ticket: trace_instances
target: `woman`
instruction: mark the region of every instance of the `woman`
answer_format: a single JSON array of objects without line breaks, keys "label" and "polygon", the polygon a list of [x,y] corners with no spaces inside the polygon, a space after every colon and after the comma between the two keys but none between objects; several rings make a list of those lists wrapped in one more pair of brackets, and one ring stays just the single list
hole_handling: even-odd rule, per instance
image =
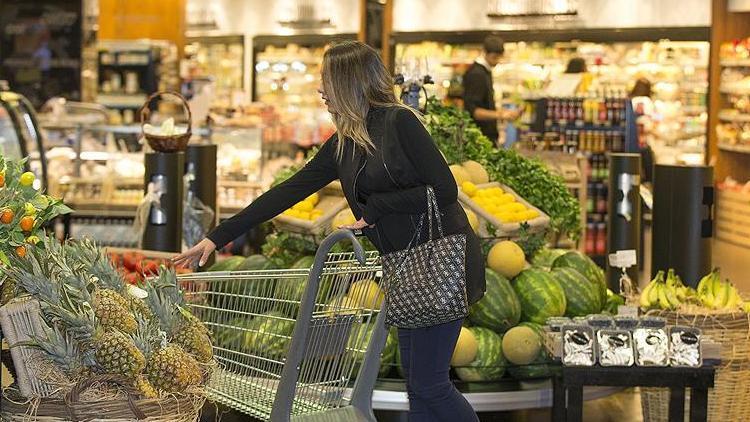
[{"label": "woman", "polygon": [[[462,233],[467,236],[466,261],[467,297],[470,304],[480,299],[485,291],[484,264],[479,243],[457,198],[456,183],[443,157],[419,119],[411,110],[398,103],[393,90],[393,81],[375,50],[360,42],[344,42],[331,47],[324,55],[320,92],[337,129],[308,164],[290,179],[265,193],[237,215],[221,224],[196,246],[175,258],[175,262],[185,264],[204,263],[213,251],[249,229],[277,215],[336,179],[340,180],[347,201],[358,222],[345,228],[363,231],[382,254],[406,249],[416,230],[417,222],[427,207],[426,186],[432,186],[436,195],[445,235]],[[399,329],[400,349],[410,402],[409,420],[413,422],[428,421],[478,421],[475,412],[449,380],[449,363],[463,320],[418,329]],[[427,241],[426,229],[418,236],[419,242]],[[385,138],[387,115],[390,126]]]}]

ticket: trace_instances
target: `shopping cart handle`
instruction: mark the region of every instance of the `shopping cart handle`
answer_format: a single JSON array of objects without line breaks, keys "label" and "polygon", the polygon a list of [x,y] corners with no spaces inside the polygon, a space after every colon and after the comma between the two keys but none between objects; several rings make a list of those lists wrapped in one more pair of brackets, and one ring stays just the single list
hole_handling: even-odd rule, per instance
[{"label": "shopping cart handle", "polygon": [[366,263],[366,258],[364,249],[352,231],[348,229],[340,229],[333,232],[322,241],[320,246],[316,255],[320,256],[324,260],[328,253],[333,247],[337,243],[342,240],[346,239],[350,240],[353,246],[355,258],[363,265]]}]

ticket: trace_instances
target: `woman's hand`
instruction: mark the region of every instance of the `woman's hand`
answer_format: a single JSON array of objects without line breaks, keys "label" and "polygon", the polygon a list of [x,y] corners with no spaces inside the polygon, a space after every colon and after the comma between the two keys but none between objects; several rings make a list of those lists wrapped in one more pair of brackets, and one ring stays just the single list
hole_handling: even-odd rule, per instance
[{"label": "woman's hand", "polygon": [[209,257],[216,249],[215,243],[206,237],[197,244],[185,252],[174,257],[171,261],[177,266],[182,266],[192,268],[197,263],[199,267],[202,267],[207,261]]},{"label": "woman's hand", "polygon": [[340,226],[339,228],[347,229],[352,230],[360,230],[366,227],[372,227],[374,226],[369,224],[362,218],[361,217],[358,221],[353,224],[349,225]]}]

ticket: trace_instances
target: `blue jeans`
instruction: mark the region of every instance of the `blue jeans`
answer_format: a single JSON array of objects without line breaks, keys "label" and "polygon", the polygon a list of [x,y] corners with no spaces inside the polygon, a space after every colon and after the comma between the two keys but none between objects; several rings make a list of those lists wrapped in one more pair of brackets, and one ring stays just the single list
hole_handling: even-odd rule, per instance
[{"label": "blue jeans", "polygon": [[415,329],[398,329],[402,368],[406,378],[410,409],[408,415],[408,422],[478,422],[478,418],[471,406],[449,379],[450,360],[461,329],[463,319],[434,326]]}]

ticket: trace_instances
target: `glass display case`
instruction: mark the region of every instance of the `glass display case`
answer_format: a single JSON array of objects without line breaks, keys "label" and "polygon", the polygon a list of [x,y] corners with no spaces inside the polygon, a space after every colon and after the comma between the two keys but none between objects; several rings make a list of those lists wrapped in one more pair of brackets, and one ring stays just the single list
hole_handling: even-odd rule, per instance
[{"label": "glass display case", "polygon": [[4,155],[16,159],[28,157],[27,168],[37,176],[37,188],[46,189],[48,180],[47,173],[47,163],[43,138],[39,128],[38,122],[34,108],[24,96],[13,92],[0,90],[0,152]]},{"label": "glass display case", "polygon": [[186,58],[183,63],[183,89],[189,98],[190,93],[199,92],[202,85],[209,84],[213,85],[213,100],[211,104],[211,108],[231,108],[242,104],[244,99],[244,36],[238,35],[234,36],[218,36],[190,37],[185,47]]}]

